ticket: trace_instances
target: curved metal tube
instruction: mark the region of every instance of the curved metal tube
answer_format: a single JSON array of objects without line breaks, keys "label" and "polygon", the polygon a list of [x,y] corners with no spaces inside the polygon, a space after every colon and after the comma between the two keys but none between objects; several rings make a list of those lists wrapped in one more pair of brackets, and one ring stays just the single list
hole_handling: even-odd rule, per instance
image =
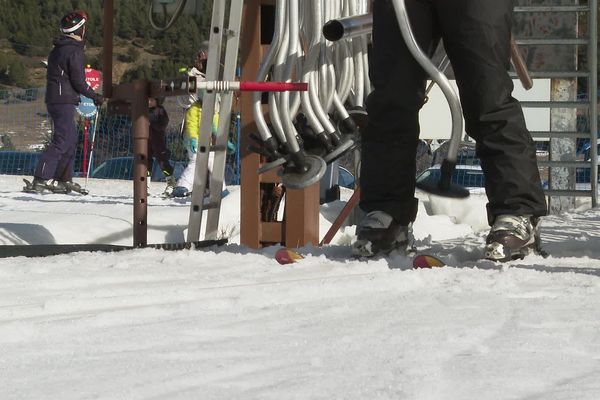
[{"label": "curved metal tube", "polygon": [[[318,36],[313,32],[309,32],[310,40],[307,51],[305,55],[303,79],[304,82],[311,82],[312,75],[316,73],[319,54],[319,41]],[[323,131],[323,127],[312,106],[309,92],[303,92],[301,96],[303,110],[311,127],[317,134]],[[317,0],[309,3],[312,14],[309,19],[319,21],[321,16],[321,4],[320,0]],[[313,92],[317,92],[319,90],[315,86]],[[317,26],[316,21],[313,26]]]},{"label": "curved metal tube", "polygon": [[[295,66],[298,61],[298,47],[299,29],[298,0],[289,0],[288,17],[288,32],[289,44],[282,81],[287,81],[291,79],[292,73]],[[289,149],[291,153],[296,153],[300,152],[300,148],[296,138],[298,133],[292,121],[293,118],[290,105],[290,92],[282,92],[280,96],[281,116],[281,120],[283,124],[284,132],[288,143]]]},{"label": "curved metal tube", "polygon": [[354,105],[363,107],[364,103],[365,94],[364,87],[365,89],[364,78],[365,80],[363,57],[363,49],[358,39],[353,39],[352,41],[354,58],[353,58],[355,75],[354,94]]},{"label": "curved metal tube", "polygon": [[[273,66],[272,75],[273,79],[279,81],[283,81],[284,72],[289,43],[289,31],[288,27],[289,21],[289,13],[286,7],[284,10],[282,22],[283,22],[283,34]],[[273,93],[275,92],[269,94],[269,112],[270,120],[277,138],[280,144],[287,143],[288,140],[285,131],[281,117],[281,112],[280,93]],[[280,1],[287,6],[287,0],[278,0],[278,6]]]},{"label": "curved metal tube", "polygon": [[439,71],[427,56],[423,52],[420,48],[415,38],[411,28],[406,9],[404,0],[393,0],[394,7],[401,32],[409,50],[415,59],[439,86],[445,96],[450,108],[452,120],[452,132],[448,151],[447,160],[455,165],[458,151],[463,129],[462,110],[458,96],[445,75]]},{"label": "curved metal tube", "polygon": [[[284,24],[283,22],[285,10],[285,1],[278,1],[276,8],[274,34],[269,48],[259,68],[256,79],[258,81],[264,81],[268,74],[268,72],[272,65],[276,54],[279,49],[283,32]],[[254,92],[252,96],[253,106],[253,115],[260,135],[264,142],[272,136],[266,122],[262,111],[261,98],[262,92]]]},{"label": "curved metal tube", "polygon": [[367,37],[363,36],[359,38],[363,49],[362,61],[363,59],[363,70],[364,78],[363,80],[365,96],[365,100],[368,95],[372,90],[372,86],[370,78],[369,65],[368,48]]},{"label": "curved metal tube", "polygon": [[350,50],[351,43],[346,41],[336,43],[336,49],[340,55],[343,61],[342,63],[343,65],[340,78],[338,80],[340,81],[338,90],[342,103],[345,103],[352,89],[354,78],[354,61],[353,56]]}]

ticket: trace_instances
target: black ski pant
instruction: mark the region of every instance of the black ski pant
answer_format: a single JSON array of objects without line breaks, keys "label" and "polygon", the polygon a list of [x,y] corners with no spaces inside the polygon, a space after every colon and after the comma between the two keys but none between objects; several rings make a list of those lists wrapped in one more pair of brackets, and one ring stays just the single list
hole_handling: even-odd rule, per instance
[{"label": "black ski pant", "polygon": [[170,162],[170,153],[167,148],[166,144],[165,131],[151,131],[148,143],[148,170],[150,174],[152,174],[153,164],[155,158],[161,170],[166,177],[173,175],[173,167]]},{"label": "black ski pant", "polygon": [[47,104],[47,109],[52,120],[53,124],[53,133],[51,141],[41,156],[35,171],[35,177],[41,178],[45,180],[51,179],[62,180],[66,176],[71,178],[73,168],[78,139],[77,127],[74,119],[76,108],[75,104]]},{"label": "black ski pant", "polygon": [[[505,214],[542,216],[546,214],[546,204],[537,165],[535,145],[526,127],[520,103],[512,97],[513,84],[508,74],[513,0],[406,0],[406,6],[416,39],[422,50],[431,55],[441,39],[452,65],[459,90],[467,134],[476,141],[476,149],[486,180],[488,218],[491,224],[497,215]],[[425,96],[426,74],[410,53],[401,36],[392,2],[388,0],[375,0],[373,12],[373,45],[370,57],[370,76],[374,88],[366,103],[369,119],[368,125],[362,137],[361,186],[360,208],[367,212],[377,210],[385,211],[403,225],[415,220],[418,203],[414,196],[415,186],[415,160],[419,134],[418,112],[423,105]]]}]

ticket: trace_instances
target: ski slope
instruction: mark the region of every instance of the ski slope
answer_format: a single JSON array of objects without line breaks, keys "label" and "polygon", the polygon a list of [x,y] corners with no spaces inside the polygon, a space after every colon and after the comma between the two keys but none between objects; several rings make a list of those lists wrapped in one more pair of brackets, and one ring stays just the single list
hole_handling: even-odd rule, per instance
[{"label": "ski slope", "polygon": [[[534,256],[502,265],[479,259],[487,230],[484,194],[475,192],[468,200],[449,200],[423,195],[415,228],[418,248],[429,248],[445,257],[450,267],[430,270],[412,270],[409,259],[399,256],[368,262],[345,260],[355,227],[344,228],[326,248],[307,247],[300,250],[308,256],[299,263],[280,267],[273,258],[276,248],[253,250],[239,245],[239,187],[230,187],[231,194],[223,200],[221,232],[230,238],[230,244],[204,251],[188,250],[173,252],[145,249],[114,253],[76,253],[43,258],[0,258],[0,399],[442,399],[597,400],[600,396],[600,211],[583,202],[575,212],[543,219],[542,239],[549,258]],[[0,176],[0,244],[98,243],[132,245],[132,182],[89,180],[90,196],[21,194],[21,177]],[[189,211],[184,201],[155,198],[149,197],[148,243],[184,241]],[[341,201],[321,207],[321,237],[345,203]],[[160,194],[163,184],[152,183],[150,193]]]}]

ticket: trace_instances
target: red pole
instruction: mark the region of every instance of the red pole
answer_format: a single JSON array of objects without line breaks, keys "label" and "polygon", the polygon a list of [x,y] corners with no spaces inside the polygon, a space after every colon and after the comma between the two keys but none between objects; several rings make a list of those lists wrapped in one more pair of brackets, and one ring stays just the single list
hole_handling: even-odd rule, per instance
[{"label": "red pole", "polygon": [[221,92],[234,91],[249,91],[272,92],[295,91],[308,91],[308,83],[302,82],[266,82],[244,81],[204,81],[196,83],[199,89],[205,89],[211,91]]},{"label": "red pole", "polygon": [[84,118],[84,124],[83,151],[82,172],[84,176],[87,176],[87,163],[88,143],[89,121],[88,117]]},{"label": "red pole", "polygon": [[278,91],[308,91],[308,84],[303,82],[292,83],[290,82],[240,82],[240,91]]}]

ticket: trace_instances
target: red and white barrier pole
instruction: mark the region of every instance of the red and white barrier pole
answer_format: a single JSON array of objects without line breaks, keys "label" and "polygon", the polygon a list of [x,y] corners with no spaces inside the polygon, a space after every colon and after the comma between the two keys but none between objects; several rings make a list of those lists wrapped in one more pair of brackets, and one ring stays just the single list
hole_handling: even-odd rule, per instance
[{"label": "red and white barrier pole", "polygon": [[228,81],[203,81],[201,82],[197,82],[197,88],[209,91],[223,92],[232,91],[247,91],[270,92],[299,91],[308,91],[308,83],[300,82],[296,83],[288,82],[250,82]]}]

